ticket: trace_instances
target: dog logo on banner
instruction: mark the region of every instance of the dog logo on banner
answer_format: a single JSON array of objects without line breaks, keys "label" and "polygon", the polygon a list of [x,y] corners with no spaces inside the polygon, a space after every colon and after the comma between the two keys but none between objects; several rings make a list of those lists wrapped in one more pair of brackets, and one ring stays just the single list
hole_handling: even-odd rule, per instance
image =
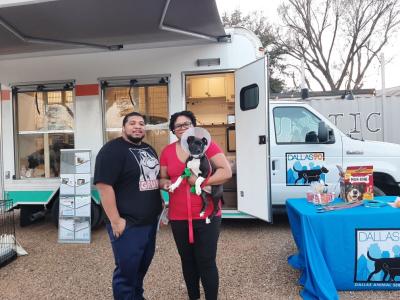
[{"label": "dog logo on banner", "polygon": [[356,257],[355,272],[354,276],[355,286],[375,286],[396,287],[400,286],[400,228],[396,229],[356,229]]}]

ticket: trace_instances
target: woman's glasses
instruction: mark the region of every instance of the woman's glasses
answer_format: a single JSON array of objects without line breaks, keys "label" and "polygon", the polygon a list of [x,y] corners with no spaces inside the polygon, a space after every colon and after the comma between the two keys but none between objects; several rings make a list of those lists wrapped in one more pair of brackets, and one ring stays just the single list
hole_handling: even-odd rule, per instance
[{"label": "woman's glasses", "polygon": [[186,129],[192,126],[192,122],[188,121],[189,122],[186,122],[178,124],[179,123],[175,124],[174,128],[175,130],[182,129]]}]

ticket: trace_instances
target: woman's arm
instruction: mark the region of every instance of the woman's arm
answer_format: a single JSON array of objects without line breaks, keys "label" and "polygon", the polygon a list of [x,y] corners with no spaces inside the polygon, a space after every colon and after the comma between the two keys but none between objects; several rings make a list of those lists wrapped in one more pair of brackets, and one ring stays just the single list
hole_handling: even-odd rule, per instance
[{"label": "woman's arm", "polygon": [[160,169],[160,177],[159,186],[161,189],[168,190],[168,189],[171,184],[171,180],[169,178],[167,171],[167,167],[165,166],[161,166]]},{"label": "woman's arm", "polygon": [[227,159],[223,153],[219,153],[211,157],[210,162],[215,172],[212,176],[210,176],[206,184],[207,185],[217,185],[222,184],[229,180],[232,176],[232,171],[229,163]]}]

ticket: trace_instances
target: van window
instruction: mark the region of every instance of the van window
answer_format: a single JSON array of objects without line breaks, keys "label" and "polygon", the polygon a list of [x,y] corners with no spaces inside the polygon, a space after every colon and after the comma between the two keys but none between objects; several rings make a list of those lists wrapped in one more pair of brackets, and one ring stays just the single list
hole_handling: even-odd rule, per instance
[{"label": "van window", "polygon": [[254,109],[258,106],[259,102],[259,88],[257,84],[253,84],[242,88],[240,92],[240,106],[242,111],[244,111]]},{"label": "van window", "polygon": [[275,129],[276,143],[318,143],[318,127],[321,120],[308,110],[302,107],[276,107],[273,111]]},{"label": "van window", "polygon": [[122,121],[125,115],[134,111],[141,113],[145,117],[146,125],[146,135],[144,141],[148,143],[154,147],[158,154],[169,143],[169,133],[168,126],[169,122],[168,101],[168,84],[147,84],[143,86],[111,86],[103,87],[103,101],[105,113],[104,117],[105,127],[105,142],[121,136]]},{"label": "van window", "polygon": [[72,88],[59,90],[53,89],[46,91],[44,86],[41,86],[34,91],[15,88],[13,95],[14,99],[14,112],[16,116],[16,154],[17,158],[16,163],[18,178],[50,178],[59,176],[60,168],[60,149],[69,149],[74,148],[74,100]]}]

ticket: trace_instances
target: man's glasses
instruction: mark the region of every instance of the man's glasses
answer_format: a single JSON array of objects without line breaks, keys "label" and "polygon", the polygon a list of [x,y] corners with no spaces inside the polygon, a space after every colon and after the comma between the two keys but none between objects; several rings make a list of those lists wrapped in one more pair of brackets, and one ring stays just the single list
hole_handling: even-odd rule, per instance
[{"label": "man's glasses", "polygon": [[188,121],[188,122],[181,123],[179,124],[175,124],[174,128],[175,130],[182,129],[186,129],[192,126],[192,122]]}]

